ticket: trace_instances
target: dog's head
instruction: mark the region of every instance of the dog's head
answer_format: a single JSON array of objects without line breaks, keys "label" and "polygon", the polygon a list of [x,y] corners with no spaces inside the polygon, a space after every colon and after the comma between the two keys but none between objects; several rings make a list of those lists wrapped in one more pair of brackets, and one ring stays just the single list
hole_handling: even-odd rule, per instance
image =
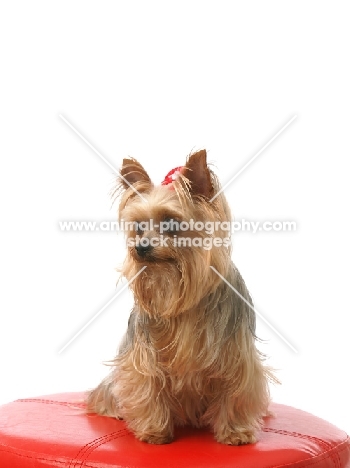
[{"label": "dog's head", "polygon": [[160,186],[154,186],[149,176],[141,164],[134,159],[124,159],[120,174],[119,184],[122,194],[119,209],[119,219],[126,232],[128,254],[122,272],[130,282],[143,266],[144,270],[130,285],[141,307],[151,314],[172,315],[188,309],[199,303],[202,298],[212,292],[220,279],[209,267],[214,266],[222,275],[226,274],[230,261],[230,236],[231,220],[230,213],[225,197],[220,191],[219,183],[214,173],[208,168],[205,149],[189,155],[184,166],[177,168],[169,173]]}]

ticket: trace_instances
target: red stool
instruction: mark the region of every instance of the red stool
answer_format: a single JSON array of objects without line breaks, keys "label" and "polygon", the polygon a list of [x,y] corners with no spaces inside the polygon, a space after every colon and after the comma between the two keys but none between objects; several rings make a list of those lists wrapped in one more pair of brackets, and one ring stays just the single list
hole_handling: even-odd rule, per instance
[{"label": "red stool", "polygon": [[96,468],[116,467],[121,468],[199,468],[210,467],[223,468],[324,467],[350,467],[350,444],[348,435],[329,423],[314,416],[294,408],[278,404],[272,404],[271,409],[276,416],[267,418],[258,443],[253,445],[235,447],[222,445],[214,441],[212,434],[208,431],[189,428],[178,429],[174,442],[168,445],[151,445],[138,441],[127,429],[124,422],[110,418],[93,415],[85,415],[82,402],[83,393],[67,393],[36,398],[18,400],[0,407],[0,468],[33,468],[60,467],[79,468],[83,467]]}]

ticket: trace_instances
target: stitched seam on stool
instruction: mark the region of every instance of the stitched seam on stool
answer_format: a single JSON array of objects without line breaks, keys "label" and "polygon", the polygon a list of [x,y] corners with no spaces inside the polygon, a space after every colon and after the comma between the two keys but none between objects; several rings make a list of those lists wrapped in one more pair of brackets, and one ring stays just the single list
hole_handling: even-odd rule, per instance
[{"label": "stitched seam on stool", "polygon": [[328,443],[321,439],[314,436],[310,436],[306,434],[303,434],[292,431],[283,430],[279,430],[271,428],[263,428],[264,433],[265,432],[270,432],[277,433],[283,435],[288,435],[294,437],[310,440],[311,440],[317,443],[322,447],[328,449],[333,447],[333,445]]},{"label": "stitched seam on stool", "polygon": [[124,431],[120,431],[120,433],[115,435],[114,436],[104,440],[99,440],[95,445],[90,447],[90,450],[85,453],[86,456],[82,459],[80,467],[86,466],[86,461],[89,457],[93,451],[94,451],[99,447],[104,444],[113,440],[115,440],[119,438],[129,434],[129,433],[130,432],[125,429]]},{"label": "stitched seam on stool", "polygon": [[70,467],[75,468],[77,463],[79,462],[80,463],[84,457],[86,452],[87,452],[99,442],[107,438],[107,439],[113,437],[113,435],[117,435],[121,432],[125,432],[125,429],[121,429],[121,430],[104,435],[98,438],[93,440],[81,447],[78,453],[75,457],[70,463]]},{"label": "stitched seam on stool", "polygon": [[[316,443],[322,448],[328,450],[324,452],[329,454],[325,456],[330,457],[332,461],[335,468],[341,468],[341,463],[338,452],[329,453],[336,447],[347,441],[348,441],[349,437],[337,445],[335,446],[319,438],[312,436],[295,432],[284,430],[279,430],[271,428],[263,428],[263,432],[270,432],[277,433],[283,435],[288,435],[294,437],[303,439],[310,440]],[[315,456],[318,457],[324,454],[319,454]],[[314,458],[316,457],[311,457]],[[280,465],[283,466],[285,465]]]},{"label": "stitched seam on stool", "polygon": [[[278,433],[291,436],[313,441],[314,442],[318,444],[321,448],[329,450],[329,449],[333,447],[333,445],[328,443],[321,439],[316,437],[303,434],[292,431],[281,430],[277,430],[272,428],[263,428],[268,432],[273,431],[274,433]],[[339,458],[340,457],[335,454],[334,453],[334,457],[331,458],[335,468],[340,467],[341,467]]]},{"label": "stitched seam on stool", "polygon": [[87,404],[76,402],[78,403],[60,401],[41,399],[19,399],[14,402],[15,403],[20,402],[29,403],[36,403],[49,404],[47,405],[53,404],[70,407],[73,406],[79,406],[83,408],[85,408]]},{"label": "stitched seam on stool", "polygon": [[86,460],[93,451],[99,446],[105,443],[118,438],[129,434],[129,431],[125,428],[121,429],[121,430],[107,434],[96,439],[83,446],[73,460],[72,459],[69,465],[69,468],[75,468],[84,466]]}]

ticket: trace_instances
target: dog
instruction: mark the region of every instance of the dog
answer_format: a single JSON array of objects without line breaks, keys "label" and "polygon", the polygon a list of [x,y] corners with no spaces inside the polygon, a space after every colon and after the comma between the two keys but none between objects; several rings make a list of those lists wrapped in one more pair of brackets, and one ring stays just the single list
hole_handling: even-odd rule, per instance
[{"label": "dog", "polygon": [[185,165],[170,172],[161,185],[155,186],[141,164],[133,158],[123,159],[117,194],[120,198],[119,219],[126,226],[127,256],[120,272],[127,279],[134,298],[134,305],[129,319],[127,331],[116,357],[111,363],[112,371],[87,397],[87,411],[124,420],[137,439],[152,444],[166,444],[173,440],[175,426],[210,427],[216,440],[221,444],[236,445],[255,443],[264,418],[268,413],[270,381],[276,381],[272,371],[265,363],[265,356],[256,348],[255,315],[252,299],[240,274],[231,259],[230,223],[231,213],[217,177],[207,164],[207,155],[204,149],[188,155]]}]

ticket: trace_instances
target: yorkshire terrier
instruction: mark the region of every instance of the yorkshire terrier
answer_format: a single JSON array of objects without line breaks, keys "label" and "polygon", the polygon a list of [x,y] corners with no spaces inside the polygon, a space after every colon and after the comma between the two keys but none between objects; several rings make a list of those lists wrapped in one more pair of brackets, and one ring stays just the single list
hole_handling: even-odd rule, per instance
[{"label": "yorkshire terrier", "polygon": [[256,347],[255,318],[252,299],[239,272],[231,260],[231,246],[230,237],[231,217],[230,210],[217,178],[207,164],[206,151],[202,150],[189,155],[185,165],[170,172],[161,185],[154,186],[144,168],[134,159],[124,159],[119,178],[120,195],[119,218],[127,227],[127,255],[121,271],[129,283],[135,299],[127,331],[116,357],[112,362],[112,371],[87,397],[88,411],[125,420],[128,427],[139,440],[154,444],[170,443],[174,437],[174,427],[189,424],[195,427],[210,427],[217,441],[224,444],[235,445],[255,443],[269,404],[269,381],[276,381],[271,371],[264,363],[264,357]]}]

